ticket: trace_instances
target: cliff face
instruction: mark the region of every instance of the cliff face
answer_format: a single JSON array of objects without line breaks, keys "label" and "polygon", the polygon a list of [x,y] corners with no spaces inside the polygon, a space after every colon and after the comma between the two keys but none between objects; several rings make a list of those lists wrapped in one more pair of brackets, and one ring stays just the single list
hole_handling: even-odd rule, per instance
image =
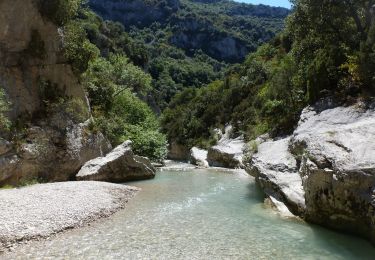
[{"label": "cliff face", "polygon": [[[89,117],[89,107],[84,89],[79,83],[70,66],[66,61],[62,53],[63,31],[41,16],[34,0],[1,0],[0,5],[0,86],[4,89],[11,104],[9,115],[14,127],[11,133],[4,134],[0,141],[0,185],[7,183],[15,184],[37,178],[45,180],[66,180],[73,176],[86,161],[103,154],[111,147],[101,134],[92,134],[88,129],[88,123],[84,123]],[[69,104],[73,106],[78,104],[78,108],[81,112],[79,118],[75,118],[68,110],[63,108],[67,104],[58,104],[45,113],[44,92],[53,89],[71,100]]]},{"label": "cliff face", "polygon": [[190,56],[199,50],[216,60],[234,63],[243,61],[247,54],[255,49],[259,44],[270,40],[283,25],[283,20],[289,13],[288,9],[257,5],[242,4],[231,1],[206,0],[202,1],[178,0],[133,0],[129,1],[123,0],[89,0],[90,5],[93,10],[105,19],[121,22],[128,31],[135,31],[131,29],[132,25],[140,30],[146,27],[160,27],[167,35],[169,44],[182,49]]},{"label": "cliff face", "polygon": [[180,5],[180,0],[175,0],[159,1],[160,3],[156,1],[134,0],[122,0],[118,1],[108,0],[90,0],[90,6],[99,14],[105,19],[110,20],[119,21],[127,27],[134,25],[138,27],[143,27],[151,25],[154,22],[159,22],[163,23],[175,12],[179,9]]},{"label": "cliff face", "polygon": [[257,151],[251,158],[247,166],[250,174],[256,177],[258,182],[268,196],[284,203],[295,214],[301,216],[308,221],[337,229],[359,234],[375,242],[375,147],[374,143],[375,133],[375,113],[374,104],[367,104],[359,103],[355,105],[346,107],[332,107],[327,102],[306,108],[302,113],[299,124],[292,136],[285,139],[259,144]]},{"label": "cliff face", "polygon": [[175,17],[171,19],[171,24],[175,24],[173,34],[170,38],[170,43],[175,46],[182,49],[187,50],[187,53],[196,50],[201,50],[209,56],[221,61],[234,62],[240,61],[248,54],[251,49],[246,42],[226,32],[221,31],[208,21],[201,21],[196,18],[187,18],[189,17],[181,18]]},{"label": "cliff face", "polygon": [[53,84],[57,84],[69,96],[73,96],[79,98],[86,103],[85,94],[77,79],[73,74],[69,65],[67,65],[61,51],[63,35],[55,25],[42,18],[36,6],[36,1],[28,0],[4,0],[0,2],[0,9],[2,13],[0,17],[0,83],[5,89],[13,105],[11,115],[13,119],[26,113],[31,115],[35,112],[39,110],[41,102],[39,85],[40,80],[49,81]]}]

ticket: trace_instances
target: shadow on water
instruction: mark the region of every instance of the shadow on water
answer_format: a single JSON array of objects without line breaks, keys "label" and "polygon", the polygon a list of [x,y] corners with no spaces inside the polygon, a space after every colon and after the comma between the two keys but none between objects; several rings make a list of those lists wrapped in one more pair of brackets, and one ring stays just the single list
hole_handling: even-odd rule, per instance
[{"label": "shadow on water", "polygon": [[329,250],[336,251],[341,251],[344,256],[345,254],[345,259],[361,259],[359,260],[375,259],[375,247],[367,240],[358,236],[341,231],[335,230],[318,225],[310,223],[306,223],[307,226],[311,228],[312,234],[317,242],[317,246],[323,246]]},{"label": "shadow on water", "polygon": [[265,194],[264,193],[257,183],[254,181],[252,182],[250,182],[247,186],[248,194],[247,192],[246,198],[249,200],[259,202],[263,202],[265,198]]},{"label": "shadow on water", "polygon": [[[279,216],[277,217],[285,220],[284,224],[288,225],[305,226],[306,230],[310,230],[311,236],[316,244],[315,246],[324,248],[329,251],[341,251],[342,259],[359,259],[364,260],[371,259],[375,259],[375,248],[369,241],[355,235],[328,228],[315,224],[309,223],[297,218],[283,218]],[[247,186],[247,193],[246,198],[250,203],[250,201],[259,203],[263,203],[266,195],[255,181],[249,183]],[[288,227],[293,229],[291,226]]]}]

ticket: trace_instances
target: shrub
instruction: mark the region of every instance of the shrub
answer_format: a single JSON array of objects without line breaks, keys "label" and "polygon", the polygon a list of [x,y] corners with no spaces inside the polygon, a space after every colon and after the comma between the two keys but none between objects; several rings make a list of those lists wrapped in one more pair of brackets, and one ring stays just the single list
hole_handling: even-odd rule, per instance
[{"label": "shrub", "polygon": [[86,33],[83,28],[81,28],[79,22],[70,22],[64,29],[64,55],[68,60],[71,64],[74,72],[79,75],[85,72],[88,68],[89,62],[94,60],[101,54],[97,47],[89,42],[86,37]]},{"label": "shrub", "polygon": [[78,123],[83,122],[89,117],[89,112],[88,107],[82,99],[74,97],[68,97],[65,93],[58,85],[51,82],[40,77],[39,82],[39,92],[42,103],[42,109],[47,115],[51,115],[57,113],[63,114],[67,118],[71,119],[74,123]]},{"label": "shrub", "polygon": [[41,14],[57,25],[60,26],[64,25],[72,19],[76,14],[83,1],[81,0],[39,0],[38,6]]},{"label": "shrub", "polygon": [[69,118],[74,123],[80,123],[86,121],[89,117],[89,112],[88,107],[84,102],[84,101],[79,98],[62,97],[64,98],[60,98],[57,102],[53,103],[48,103],[46,109],[47,115],[58,114],[59,114],[65,118]]},{"label": "shrub", "polygon": [[6,97],[5,92],[0,86],[0,132],[7,131],[10,129],[11,123],[6,114],[9,110],[10,108],[10,104],[7,100]]},{"label": "shrub", "polygon": [[130,125],[127,129],[126,135],[122,137],[122,141],[131,140],[132,142],[132,147],[135,154],[144,155],[154,161],[162,161],[166,157],[167,153],[167,141],[165,136],[156,129],[147,129],[141,126],[137,126]]},{"label": "shrub", "polygon": [[129,90],[125,90],[113,98],[113,104],[109,112],[105,112],[94,108],[94,121],[90,127],[93,130],[100,130],[106,135],[114,146],[115,146],[129,139],[133,142],[133,149],[136,154],[146,156],[155,161],[160,161],[165,158],[167,151],[167,143],[165,135],[161,134],[159,131],[159,123],[157,118],[146,104],[138,98]]}]

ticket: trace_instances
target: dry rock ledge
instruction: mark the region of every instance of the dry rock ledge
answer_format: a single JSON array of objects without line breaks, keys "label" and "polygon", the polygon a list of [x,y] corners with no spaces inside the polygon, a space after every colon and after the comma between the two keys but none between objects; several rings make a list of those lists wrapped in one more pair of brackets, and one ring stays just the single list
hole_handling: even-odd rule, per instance
[{"label": "dry rock ledge", "polygon": [[214,167],[235,168],[243,168],[243,152],[245,148],[245,142],[243,136],[240,136],[234,139],[230,138],[233,132],[233,127],[230,125],[228,125],[225,130],[224,134],[215,146],[211,147],[208,151],[207,158],[209,165]]},{"label": "dry rock ledge", "polygon": [[43,184],[36,185],[19,189],[4,190],[0,190],[0,206],[1,210],[0,219],[0,253],[5,250],[21,242],[34,239],[45,238],[68,229],[79,227],[103,217],[107,217],[124,207],[128,200],[132,198],[139,190],[138,188],[122,185],[100,182],[87,181],[89,182],[70,182]]}]

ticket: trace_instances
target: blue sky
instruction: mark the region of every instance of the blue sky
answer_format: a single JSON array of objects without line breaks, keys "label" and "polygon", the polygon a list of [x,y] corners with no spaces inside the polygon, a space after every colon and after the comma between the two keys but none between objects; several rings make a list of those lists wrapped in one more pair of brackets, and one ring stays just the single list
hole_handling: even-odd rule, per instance
[{"label": "blue sky", "polygon": [[234,0],[238,2],[243,2],[253,4],[262,4],[274,6],[280,6],[290,8],[291,6],[290,2],[287,0]]}]

